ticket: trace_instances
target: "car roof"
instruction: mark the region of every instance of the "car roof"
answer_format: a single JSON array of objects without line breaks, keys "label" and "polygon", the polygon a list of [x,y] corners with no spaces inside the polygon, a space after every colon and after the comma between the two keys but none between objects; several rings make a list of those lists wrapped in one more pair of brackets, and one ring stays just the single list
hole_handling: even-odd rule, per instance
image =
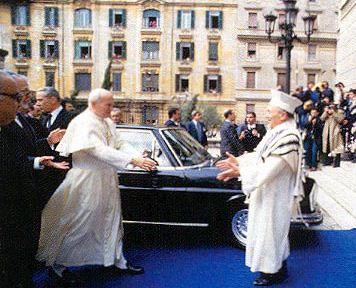
[{"label": "car roof", "polygon": [[165,127],[167,126],[156,127],[140,125],[130,124],[120,124],[115,126],[117,127],[115,128],[125,128],[136,129],[153,130],[159,131],[160,130],[170,130],[172,129],[177,130],[181,130],[184,128],[172,127]]}]

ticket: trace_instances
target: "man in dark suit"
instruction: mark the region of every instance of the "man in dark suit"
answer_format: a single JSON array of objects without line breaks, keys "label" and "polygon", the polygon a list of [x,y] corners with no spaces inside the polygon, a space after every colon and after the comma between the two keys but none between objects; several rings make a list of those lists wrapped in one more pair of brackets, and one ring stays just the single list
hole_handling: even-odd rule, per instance
[{"label": "man in dark suit", "polygon": [[31,168],[26,154],[17,137],[12,131],[8,125],[15,119],[21,96],[15,81],[10,75],[0,71],[0,204],[0,245],[0,287],[5,288],[12,288],[16,287],[29,288],[33,288],[32,276],[34,265],[34,258],[36,251],[35,239],[37,238],[40,212],[37,205],[37,197],[34,191],[34,185],[31,173]]},{"label": "man in dark suit", "polygon": [[236,127],[234,123],[236,117],[234,111],[231,109],[229,109],[224,112],[224,116],[225,120],[221,127],[220,132],[221,140],[220,147],[221,157],[223,158],[227,158],[226,152],[228,152],[237,157],[238,156],[242,155],[244,151],[243,146],[240,144],[237,136]]},{"label": "man in dark suit", "polygon": [[[40,108],[42,112],[48,114],[42,121],[43,126],[47,129],[49,137],[44,139],[39,140],[39,146],[41,150],[45,152],[45,154],[54,156],[56,162],[71,162],[70,158],[61,157],[55,150],[56,146],[63,136],[67,127],[74,116],[71,112],[65,110],[61,105],[61,100],[58,91],[52,87],[44,87],[37,91],[36,96],[37,104]],[[43,182],[47,184],[42,188],[48,193],[45,200],[49,200],[54,192],[64,179],[67,171],[50,168],[45,168],[44,174],[45,174]],[[50,138],[50,136],[56,133],[57,137]]]},{"label": "man in dark suit", "polygon": [[201,116],[201,115],[200,111],[196,110],[192,111],[192,116],[193,120],[187,122],[186,127],[187,130],[191,136],[195,139],[203,146],[207,149],[208,147],[208,143],[206,133],[206,129],[204,123],[200,122]]},{"label": "man in dark suit", "polygon": [[238,135],[240,143],[244,146],[244,151],[251,152],[255,149],[266,133],[266,129],[264,125],[262,124],[257,124],[256,121],[256,116],[255,112],[249,112],[246,116],[246,124],[242,124],[239,126],[241,126],[239,130],[240,131]]},{"label": "man in dark suit", "polygon": [[168,115],[169,119],[165,124],[166,127],[174,127],[185,128],[185,126],[180,122],[181,120],[181,113],[179,109],[177,108],[170,108],[168,112]]}]

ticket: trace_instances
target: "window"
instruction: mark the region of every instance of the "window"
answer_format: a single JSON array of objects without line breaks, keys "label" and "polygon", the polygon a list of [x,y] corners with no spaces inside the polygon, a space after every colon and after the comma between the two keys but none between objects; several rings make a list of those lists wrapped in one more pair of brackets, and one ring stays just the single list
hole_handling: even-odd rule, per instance
[{"label": "window", "polygon": [[[144,105],[142,110],[142,120],[144,125],[153,125],[158,124],[159,108],[156,106],[154,106]],[[148,150],[152,151],[152,147]]]},{"label": "window", "polygon": [[80,9],[77,9],[75,12],[75,27],[78,28],[90,28],[91,26],[92,18],[91,14],[91,10],[84,8]]},{"label": "window", "polygon": [[126,9],[109,9],[109,26],[112,27],[126,27]]},{"label": "window", "polygon": [[286,50],[284,46],[278,46],[277,59],[280,60],[285,61],[286,59]]},{"label": "window", "polygon": [[11,8],[11,15],[12,25],[30,26],[30,11],[29,6],[18,6],[12,5]]},{"label": "window", "polygon": [[206,11],[206,28],[209,29],[220,29],[220,31],[223,27],[223,12],[221,11]]},{"label": "window", "polygon": [[76,41],[75,44],[75,58],[78,59],[91,59],[91,42],[89,41]]},{"label": "window", "polygon": [[27,77],[28,75],[27,71],[20,70],[19,72],[18,70],[18,74],[20,75],[24,75],[23,76]]},{"label": "window", "polygon": [[313,61],[317,60],[316,49],[317,51],[317,46],[315,45],[310,44],[309,46],[308,44],[308,61]]},{"label": "window", "polygon": [[58,26],[58,8],[56,7],[45,7],[45,26],[56,27]]},{"label": "window", "polygon": [[55,73],[53,72],[45,72],[45,86],[48,87],[54,87],[55,83]]},{"label": "window", "polygon": [[307,76],[307,83],[313,82],[316,83],[316,74],[314,73],[308,73]]},{"label": "window", "polygon": [[112,91],[122,92],[121,91],[121,80],[122,74],[120,73],[113,73],[112,76]]},{"label": "window", "polygon": [[160,27],[160,13],[158,10],[150,9],[149,10],[145,10],[143,13],[144,20],[143,22],[144,28],[148,28],[155,29]]},{"label": "window", "polygon": [[177,73],[176,78],[176,92],[184,92],[189,91],[189,76],[187,75],[178,75]]},{"label": "window", "polygon": [[255,112],[255,104],[246,104],[246,114],[253,112]]},{"label": "window", "polygon": [[249,59],[256,59],[256,43],[248,43],[247,46],[248,46],[247,57]]},{"label": "window", "polygon": [[109,59],[126,59],[126,42],[124,41],[119,41],[115,42],[109,41],[108,48],[108,55]]},{"label": "window", "polygon": [[285,24],[286,18],[285,14],[279,14],[279,27],[280,27]]},{"label": "window", "polygon": [[193,61],[194,59],[194,43],[186,42],[177,42],[176,45],[176,60],[189,60]]},{"label": "window", "polygon": [[278,73],[277,76],[277,81],[276,86],[281,85],[284,87],[286,87],[286,73],[282,72],[284,73]]},{"label": "window", "polygon": [[159,42],[143,42],[143,60],[158,60],[159,58]]},{"label": "window", "polygon": [[195,13],[196,12],[192,11],[179,10],[178,13],[177,28],[188,29],[193,29],[195,24],[194,21],[195,23],[194,17],[195,19]]},{"label": "window", "polygon": [[76,73],[75,76],[75,89],[79,91],[90,91],[91,89],[91,74],[87,73]]},{"label": "window", "polygon": [[142,92],[159,92],[159,79],[158,74],[153,74],[145,73],[147,74],[142,74]]},{"label": "window", "polygon": [[251,88],[249,89],[257,88],[255,87],[256,85],[256,72],[247,72],[247,75],[246,88]]},{"label": "window", "polygon": [[204,92],[207,93],[221,93],[222,91],[222,80],[221,75],[204,75]]},{"label": "window", "polygon": [[249,13],[248,16],[248,28],[257,28],[258,25],[256,24],[258,24],[257,19],[257,13]]},{"label": "window", "polygon": [[40,40],[40,57],[43,58],[58,58],[59,55],[58,50],[58,41],[56,40]]},{"label": "window", "polygon": [[218,61],[218,43],[209,43],[209,61]]},{"label": "window", "polygon": [[20,58],[18,59],[27,58],[31,58],[31,40],[12,40],[12,46],[13,54],[13,58]]}]

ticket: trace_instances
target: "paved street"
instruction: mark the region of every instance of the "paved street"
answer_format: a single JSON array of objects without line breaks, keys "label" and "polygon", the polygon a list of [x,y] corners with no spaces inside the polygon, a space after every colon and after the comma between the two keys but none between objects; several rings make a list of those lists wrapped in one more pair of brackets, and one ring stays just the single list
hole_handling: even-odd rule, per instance
[{"label": "paved street", "polygon": [[342,161],[340,168],[334,168],[330,166],[323,166],[320,170],[310,173],[310,176],[318,182],[319,190],[317,200],[324,212],[324,224],[314,227],[316,229],[325,229],[329,230],[348,229],[356,228],[356,164],[350,162]]}]

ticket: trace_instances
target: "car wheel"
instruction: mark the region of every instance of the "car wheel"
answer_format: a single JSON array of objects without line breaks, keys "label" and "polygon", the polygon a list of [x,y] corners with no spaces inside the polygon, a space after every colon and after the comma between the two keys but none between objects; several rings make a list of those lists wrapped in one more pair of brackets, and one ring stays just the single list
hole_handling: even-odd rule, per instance
[{"label": "car wheel", "polygon": [[241,249],[245,249],[246,247],[247,232],[248,218],[248,208],[244,208],[239,210],[232,213],[231,224],[232,240],[235,245],[239,248]]}]

